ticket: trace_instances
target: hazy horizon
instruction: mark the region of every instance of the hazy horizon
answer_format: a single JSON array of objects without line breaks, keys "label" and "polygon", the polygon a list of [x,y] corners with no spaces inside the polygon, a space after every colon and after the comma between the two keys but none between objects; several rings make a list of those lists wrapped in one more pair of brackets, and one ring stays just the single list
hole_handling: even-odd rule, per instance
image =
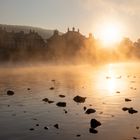
[{"label": "hazy horizon", "polygon": [[131,0],[124,1],[116,0],[105,0],[107,1],[99,0],[98,1],[92,0],[76,0],[78,1],[70,0],[72,1],[66,0],[43,0],[39,1],[35,0],[23,0],[25,1],[17,0],[11,0],[13,1],[5,0],[0,0],[0,23],[3,24],[16,25],[33,26],[48,29],[57,29],[65,33],[67,27],[72,27],[79,28],[82,33],[87,36],[89,32],[93,33],[96,38],[100,38],[99,30],[102,29],[102,24],[107,22],[112,24],[116,24],[120,26],[121,36],[128,37],[134,41],[136,41],[140,36],[139,26],[140,22],[140,14],[139,16],[140,8],[139,10],[140,0],[135,0],[131,1]]}]

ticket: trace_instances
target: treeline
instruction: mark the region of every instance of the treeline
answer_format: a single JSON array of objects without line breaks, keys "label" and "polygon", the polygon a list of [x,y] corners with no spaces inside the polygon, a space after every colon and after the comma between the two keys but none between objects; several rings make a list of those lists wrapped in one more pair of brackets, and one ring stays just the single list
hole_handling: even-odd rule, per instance
[{"label": "treeline", "polygon": [[46,62],[71,63],[80,63],[78,62],[85,63],[89,63],[114,61],[118,61],[132,59],[139,59],[140,57],[140,40],[139,38],[137,42],[132,42],[129,38],[125,38],[119,43],[115,46],[111,48],[106,48],[102,47],[102,43],[98,40],[95,39],[92,35],[93,34],[89,34],[89,37],[86,37],[81,34],[79,30],[79,28],[76,32],[74,27],[70,32],[69,28],[68,31],[64,34],[60,35],[58,31],[56,30],[55,30],[53,35],[49,39],[45,40],[36,32],[30,30],[27,34],[22,31],[16,33],[13,31],[9,32],[5,29],[0,28],[0,61],[7,61],[18,62],[22,61],[26,62],[41,61]]}]

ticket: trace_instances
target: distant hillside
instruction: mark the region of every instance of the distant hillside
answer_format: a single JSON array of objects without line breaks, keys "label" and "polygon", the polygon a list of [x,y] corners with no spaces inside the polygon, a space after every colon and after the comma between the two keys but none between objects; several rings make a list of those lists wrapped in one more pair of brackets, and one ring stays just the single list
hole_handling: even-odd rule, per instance
[{"label": "distant hillside", "polygon": [[5,28],[7,28],[5,29],[9,32],[13,31],[16,32],[25,31],[23,32],[27,33],[31,30],[34,30],[35,32],[39,32],[38,33],[43,39],[47,39],[51,37],[53,34],[54,30],[50,30],[37,27],[27,26],[13,25],[0,24],[0,27]]}]

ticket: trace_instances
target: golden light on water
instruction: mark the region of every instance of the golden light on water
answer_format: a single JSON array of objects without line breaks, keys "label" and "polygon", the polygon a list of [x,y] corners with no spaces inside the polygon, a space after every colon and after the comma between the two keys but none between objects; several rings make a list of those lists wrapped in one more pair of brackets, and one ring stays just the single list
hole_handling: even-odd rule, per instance
[{"label": "golden light on water", "polygon": [[[107,81],[106,84],[108,90],[110,95],[113,95],[115,92],[117,82],[115,78],[114,79],[115,74],[113,70],[112,69],[112,64],[110,64],[109,67],[109,76]],[[106,76],[106,78],[107,78],[107,77]]]},{"label": "golden light on water", "polygon": [[121,91],[123,90],[124,91],[127,86],[127,82],[125,78],[121,73],[123,73],[125,69],[122,68],[121,71],[118,71],[117,68],[118,67],[122,66],[122,64],[110,64],[108,65],[102,69],[98,75],[97,86],[97,87],[99,90],[103,90],[104,92],[102,93],[109,96],[113,96],[115,95]]}]

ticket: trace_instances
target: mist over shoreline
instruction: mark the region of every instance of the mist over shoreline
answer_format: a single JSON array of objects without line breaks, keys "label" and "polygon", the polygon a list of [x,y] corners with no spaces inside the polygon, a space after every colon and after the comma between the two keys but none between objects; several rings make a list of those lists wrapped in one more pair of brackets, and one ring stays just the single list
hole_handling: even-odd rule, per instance
[{"label": "mist over shoreline", "polygon": [[90,33],[88,37],[86,37],[81,33],[79,29],[75,29],[74,27],[71,29],[67,29],[66,33],[62,34],[57,30],[54,30],[53,35],[47,39],[43,39],[39,34],[38,32],[34,30],[29,29],[31,30],[25,32],[21,30],[20,32],[15,32],[14,30],[10,31],[9,31],[5,28],[0,27],[0,62],[3,63],[8,64],[13,63],[18,64],[20,63],[24,65],[24,64],[28,64],[30,65],[39,63],[56,65],[60,64],[60,65],[64,64],[65,65],[72,64],[76,65],[77,64],[91,64],[91,65],[116,62],[136,60],[140,60],[140,39],[137,40],[137,42],[133,42],[128,38],[124,38],[119,42],[112,47],[103,47],[103,45],[101,41],[94,38],[94,37],[95,36]]}]

